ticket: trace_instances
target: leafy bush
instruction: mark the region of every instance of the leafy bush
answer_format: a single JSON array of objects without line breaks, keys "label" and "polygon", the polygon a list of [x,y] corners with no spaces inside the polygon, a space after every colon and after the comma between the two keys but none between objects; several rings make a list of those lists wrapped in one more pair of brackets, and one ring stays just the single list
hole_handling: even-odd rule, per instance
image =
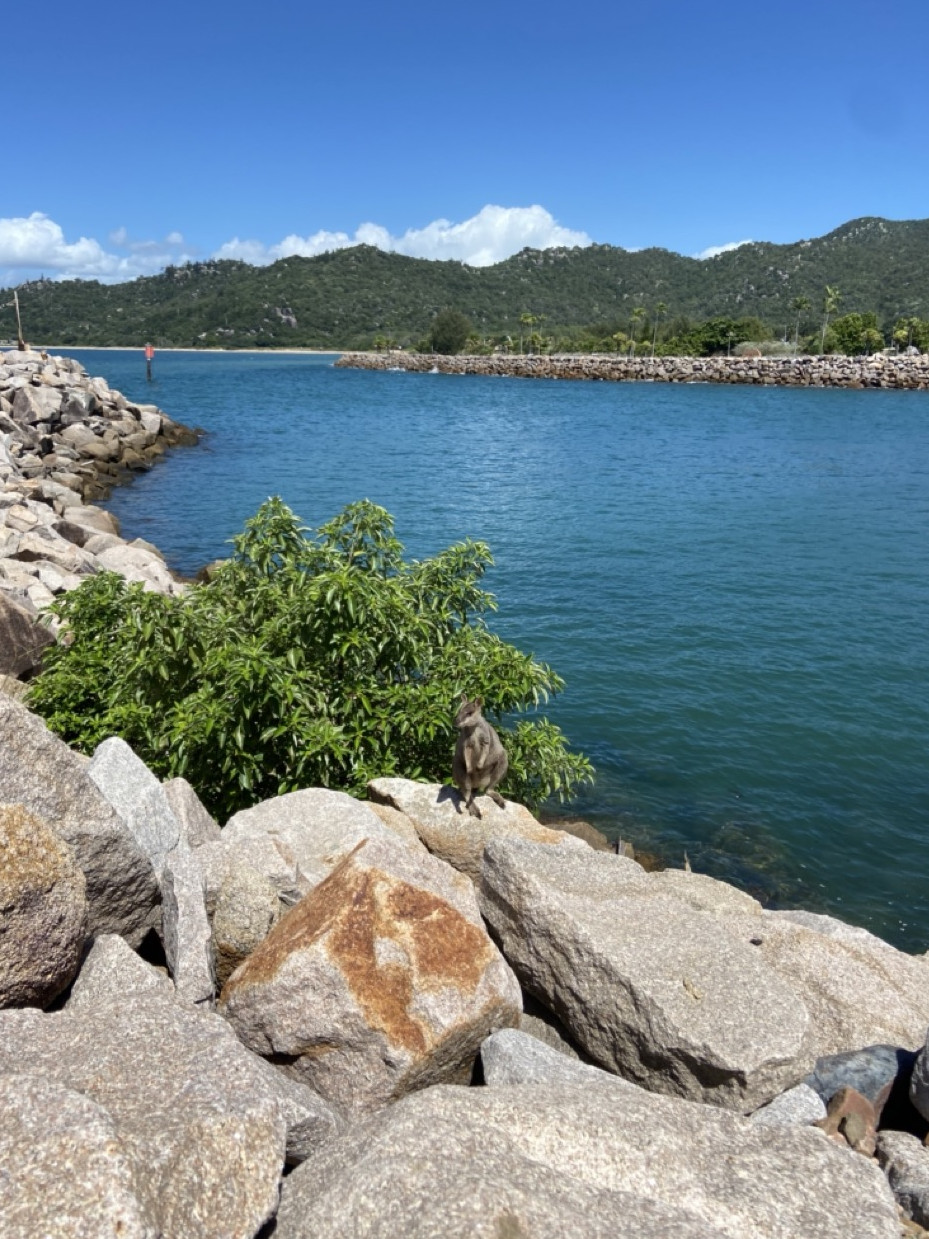
[{"label": "leafy bush", "polygon": [[564,796],[594,773],[586,757],[569,751],[561,731],[545,719],[502,721],[563,689],[561,677],[488,631],[484,617],[496,603],[478,584],[493,559],[485,543],[465,540],[422,562],[405,562],[389,513],[368,501],[354,503],[312,536],[280,499],[271,498],[233,539],[234,553],[209,580],[174,599],[147,592],[111,573],[93,577],[53,605],[62,622],[62,639],[48,651],[43,672],[30,689],[29,702],[67,742],[88,753],[109,734],[121,735],[160,777],[185,776],[220,820],[262,799],[307,786],[335,787],[362,796],[368,779],[385,775],[439,781],[449,778],[454,741],[452,721],[460,692],[483,696],[485,713],[497,724],[511,761],[505,791],[520,800]]}]

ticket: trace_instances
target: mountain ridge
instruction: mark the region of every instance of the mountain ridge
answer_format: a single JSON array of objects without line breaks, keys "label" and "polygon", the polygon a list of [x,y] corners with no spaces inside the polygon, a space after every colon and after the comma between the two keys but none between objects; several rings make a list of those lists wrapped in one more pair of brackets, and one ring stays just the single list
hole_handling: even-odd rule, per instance
[{"label": "mountain ridge", "polygon": [[[826,285],[838,287],[842,295],[839,313],[874,312],[887,328],[900,316],[929,317],[929,220],[894,221],[868,216],[848,221],[824,236],[783,244],[751,241],[707,258],[688,257],[660,247],[632,250],[600,243],[585,247],[524,250],[490,267],[472,267],[460,261],[414,258],[361,245],[309,257],[288,257],[261,268],[236,260],[207,260],[124,283],[36,280],[18,286],[27,338],[54,341],[59,345],[135,345],[150,339],[156,346],[309,347],[344,349],[369,346],[378,335],[411,344],[424,337],[437,311],[450,306],[468,315],[479,335],[509,335],[516,340],[525,329],[519,318],[529,312],[549,335],[595,324],[604,328],[627,329],[634,308],[641,306],[650,314],[663,302],[666,320],[697,321],[716,316],[759,318],[778,334],[794,331],[793,299],[804,296],[812,303],[806,317],[815,327]],[[0,336],[16,334],[10,307],[0,308]]]}]

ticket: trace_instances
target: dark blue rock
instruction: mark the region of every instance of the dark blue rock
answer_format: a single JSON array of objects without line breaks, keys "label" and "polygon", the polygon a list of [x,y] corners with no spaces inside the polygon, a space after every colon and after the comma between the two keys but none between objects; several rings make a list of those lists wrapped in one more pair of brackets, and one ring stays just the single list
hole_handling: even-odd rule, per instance
[{"label": "dark blue rock", "polygon": [[913,1068],[918,1052],[891,1045],[879,1044],[852,1051],[820,1058],[805,1082],[819,1094],[826,1105],[843,1085],[853,1088],[870,1101],[881,1126],[910,1131],[914,1130],[921,1120],[909,1101],[908,1092]]}]

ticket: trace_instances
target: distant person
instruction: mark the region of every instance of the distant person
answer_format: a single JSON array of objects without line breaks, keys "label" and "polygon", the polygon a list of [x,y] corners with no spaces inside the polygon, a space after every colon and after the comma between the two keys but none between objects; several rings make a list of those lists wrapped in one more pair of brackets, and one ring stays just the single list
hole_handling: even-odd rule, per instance
[{"label": "distant person", "polygon": [[144,352],[146,363],[146,372],[148,381],[152,381],[152,362],[154,355],[154,348],[150,343],[146,343]]}]

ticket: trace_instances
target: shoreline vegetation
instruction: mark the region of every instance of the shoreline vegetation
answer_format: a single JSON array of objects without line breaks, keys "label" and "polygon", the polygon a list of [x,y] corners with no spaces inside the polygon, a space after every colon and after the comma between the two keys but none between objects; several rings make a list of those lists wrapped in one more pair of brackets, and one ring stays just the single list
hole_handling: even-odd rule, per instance
[{"label": "shoreline vegetation", "polygon": [[384,371],[597,381],[744,384],[748,385],[929,390],[929,356],[888,356],[880,354],[864,357],[837,355],[814,356],[720,357],[661,356],[628,358],[612,354],[532,355],[475,355],[409,354],[398,350],[385,352],[344,352],[335,363],[336,367]]}]

